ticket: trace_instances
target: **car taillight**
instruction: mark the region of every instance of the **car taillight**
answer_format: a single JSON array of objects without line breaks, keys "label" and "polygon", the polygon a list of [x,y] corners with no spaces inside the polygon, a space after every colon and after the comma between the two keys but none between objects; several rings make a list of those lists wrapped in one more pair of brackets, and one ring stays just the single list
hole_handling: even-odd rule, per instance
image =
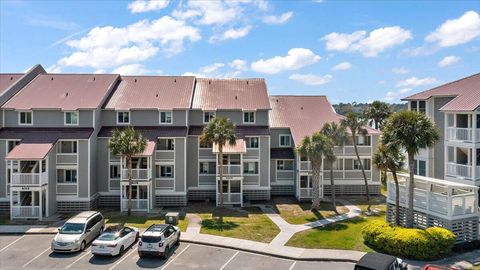
[{"label": "car taillight", "polygon": [[140,240],[139,242],[139,246],[142,246],[142,242]]}]

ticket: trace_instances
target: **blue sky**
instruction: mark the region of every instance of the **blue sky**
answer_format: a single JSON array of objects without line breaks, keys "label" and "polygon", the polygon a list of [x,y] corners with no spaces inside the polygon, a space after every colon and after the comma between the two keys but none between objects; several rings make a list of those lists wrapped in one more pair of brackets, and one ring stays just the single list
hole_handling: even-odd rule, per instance
[{"label": "blue sky", "polygon": [[110,73],[156,75],[195,75],[205,77],[265,77],[271,94],[294,94],[327,95],[332,103],[353,101],[366,102],[377,99],[397,103],[401,97],[450,81],[480,72],[480,1],[474,1],[391,1],[280,1],[246,0],[224,2],[214,1],[136,1],[0,1],[0,72],[21,72],[40,62],[49,72],[82,73]]}]

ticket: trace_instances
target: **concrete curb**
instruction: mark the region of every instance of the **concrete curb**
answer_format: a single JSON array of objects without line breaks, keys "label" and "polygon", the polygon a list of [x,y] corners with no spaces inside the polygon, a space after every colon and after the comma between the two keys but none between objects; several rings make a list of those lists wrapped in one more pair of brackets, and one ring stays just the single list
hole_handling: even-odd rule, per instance
[{"label": "concrete curb", "polygon": [[0,235],[53,235],[57,234],[57,232],[0,232]]},{"label": "concrete curb", "polygon": [[313,261],[336,262],[343,262],[356,263],[359,261],[352,259],[332,258],[322,257],[324,258],[316,257],[296,257],[283,255],[270,252],[251,249],[235,247],[230,246],[226,245],[207,243],[199,241],[183,239],[179,241],[181,242],[209,246],[217,247],[235,250],[268,256],[297,261]]}]

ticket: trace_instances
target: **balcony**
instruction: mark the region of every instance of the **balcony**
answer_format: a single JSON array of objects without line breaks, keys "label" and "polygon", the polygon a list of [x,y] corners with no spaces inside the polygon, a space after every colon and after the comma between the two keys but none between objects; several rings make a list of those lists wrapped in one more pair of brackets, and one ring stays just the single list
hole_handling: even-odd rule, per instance
[{"label": "balcony", "polygon": [[[468,142],[480,142],[480,129],[466,128],[452,127],[448,127],[447,130],[447,140],[455,141]],[[474,132],[475,134],[475,140],[474,137]]]},{"label": "balcony", "polygon": [[221,175],[220,174],[220,170],[222,169],[223,166],[223,175],[241,175],[241,165],[224,165],[222,166],[218,165],[217,168],[217,176]]},{"label": "balcony", "polygon": [[[151,170],[149,169],[132,169],[132,180],[141,181],[149,181],[151,178]],[[128,169],[122,169],[121,172],[121,180],[124,181],[128,181]]]},{"label": "balcony", "polygon": [[311,170],[312,166],[311,168],[311,162],[309,161],[300,161],[300,171],[307,171]]},{"label": "balcony", "polygon": [[48,184],[48,174],[45,172],[41,173],[13,173],[12,175],[11,182],[11,186],[40,186]]},{"label": "balcony", "polygon": [[312,188],[299,188],[299,197],[302,198],[311,198],[312,196]]},{"label": "balcony", "polygon": [[11,208],[11,218],[40,218],[40,206],[19,206],[13,205]]},{"label": "balcony", "polygon": [[[223,203],[226,204],[242,204],[242,197],[241,193],[223,193]],[[219,193],[217,193],[217,204],[221,203],[220,202],[221,194]]]},{"label": "balcony", "polygon": [[[135,211],[147,211],[148,209],[148,199],[132,199],[132,210]],[[128,199],[121,199],[121,209],[123,210],[127,210],[128,208]]]},{"label": "balcony", "polygon": [[458,177],[470,180],[475,180],[480,179],[480,166],[475,166],[475,177],[473,177],[473,172],[474,166],[466,165],[462,164],[458,164],[450,162],[447,165],[447,175],[453,177]]},{"label": "balcony", "polygon": [[175,158],[175,151],[173,150],[156,150],[155,153],[155,159],[158,160],[174,160]]}]

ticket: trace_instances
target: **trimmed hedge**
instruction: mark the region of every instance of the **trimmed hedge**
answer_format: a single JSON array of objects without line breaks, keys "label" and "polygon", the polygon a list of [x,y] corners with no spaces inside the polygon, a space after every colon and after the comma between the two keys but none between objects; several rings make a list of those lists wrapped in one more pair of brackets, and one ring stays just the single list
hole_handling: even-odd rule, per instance
[{"label": "trimmed hedge", "polygon": [[374,221],[363,227],[362,232],[365,244],[376,250],[393,255],[422,260],[438,258],[440,254],[448,253],[452,248],[457,237],[449,230],[442,228],[432,227],[425,230],[396,227],[389,224],[384,221]]}]

